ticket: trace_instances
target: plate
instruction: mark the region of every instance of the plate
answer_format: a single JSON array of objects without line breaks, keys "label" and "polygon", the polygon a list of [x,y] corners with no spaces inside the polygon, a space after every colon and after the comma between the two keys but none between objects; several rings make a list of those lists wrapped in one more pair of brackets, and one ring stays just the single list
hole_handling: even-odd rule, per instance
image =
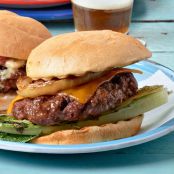
[{"label": "plate", "polygon": [[[118,140],[116,140],[105,142],[89,144],[73,145],[43,145],[24,143],[19,143],[3,141],[0,141],[0,149],[16,151],[25,152],[40,153],[61,154],[67,154],[86,153],[99,152],[103,151],[114,150],[132,146],[144,143],[156,139],[165,135],[173,131],[174,131],[174,119],[166,123],[160,127],[148,132],[144,133],[131,137]],[[144,72],[142,76],[138,76],[137,80],[139,81],[143,80],[147,78],[153,74],[158,70],[160,70],[164,73],[171,79],[174,81],[174,72],[168,68],[154,62],[148,61],[143,61],[130,66],[129,67],[137,69],[141,69]]]},{"label": "plate", "polygon": [[47,7],[58,6],[63,4],[70,3],[70,0],[1,0],[0,2],[0,6],[2,7],[6,7],[21,8],[40,8]]},{"label": "plate", "polygon": [[30,17],[40,21],[54,21],[67,20],[72,19],[72,13],[71,6],[69,5],[66,5],[62,6],[50,8],[38,9],[22,9],[8,8],[0,7],[0,10],[4,10],[5,9],[16,13],[22,16]]}]

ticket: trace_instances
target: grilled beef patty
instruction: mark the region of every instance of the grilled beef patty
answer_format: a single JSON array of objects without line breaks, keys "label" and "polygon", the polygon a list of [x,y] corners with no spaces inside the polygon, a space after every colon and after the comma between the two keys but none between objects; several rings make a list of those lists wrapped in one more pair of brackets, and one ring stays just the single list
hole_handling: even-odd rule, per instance
[{"label": "grilled beef patty", "polygon": [[19,76],[24,76],[25,74],[25,68],[19,68],[16,72],[12,74],[10,78],[6,79],[0,79],[0,93],[6,93],[13,90],[17,90],[16,82]]},{"label": "grilled beef patty", "polygon": [[1,77],[1,73],[6,70],[7,70],[7,66],[6,68],[5,65],[6,61],[10,58],[2,57],[0,55],[0,93],[6,93],[17,89],[16,84],[16,82],[19,76],[24,76],[26,74],[25,71],[25,67],[22,67],[18,69],[7,78]]},{"label": "grilled beef patty", "polygon": [[132,73],[124,73],[115,76],[110,82],[106,82],[99,86],[95,93],[89,100],[85,105],[80,103],[72,97],[62,93],[58,93],[54,95],[50,96],[41,96],[34,98],[28,98],[20,100],[15,103],[13,108],[12,113],[17,119],[26,119],[36,124],[43,125],[54,125],[58,124],[62,122],[73,122],[81,120],[90,119],[97,119],[102,113],[115,108],[117,106],[130,97],[136,94],[138,89],[136,80]]}]

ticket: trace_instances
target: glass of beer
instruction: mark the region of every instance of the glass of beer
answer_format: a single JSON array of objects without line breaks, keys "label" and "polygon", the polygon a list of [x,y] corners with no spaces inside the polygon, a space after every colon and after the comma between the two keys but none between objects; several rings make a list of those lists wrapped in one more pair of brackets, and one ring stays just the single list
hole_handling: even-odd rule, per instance
[{"label": "glass of beer", "polygon": [[76,31],[94,30],[98,30],[109,29],[115,31],[124,33],[128,33],[132,10],[133,4],[133,0],[70,0],[72,1],[72,5],[74,18],[75,27]]}]

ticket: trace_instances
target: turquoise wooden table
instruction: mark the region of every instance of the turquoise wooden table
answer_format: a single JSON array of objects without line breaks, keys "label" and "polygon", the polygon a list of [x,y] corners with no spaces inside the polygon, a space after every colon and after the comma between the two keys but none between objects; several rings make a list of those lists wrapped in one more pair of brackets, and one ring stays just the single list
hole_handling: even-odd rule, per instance
[{"label": "turquoise wooden table", "polygon": [[[27,174],[35,173],[40,174],[51,174],[56,173],[65,174],[69,173],[80,174],[103,174],[118,173],[125,174],[127,173],[132,174],[141,173],[145,174],[156,173],[174,174],[174,132],[166,136],[148,143],[120,150],[98,153],[90,154],[68,155],[57,155],[35,154],[13,152],[0,150],[0,174],[4,174],[9,173],[18,174],[22,173]],[[153,53],[152,60],[156,61],[169,67],[174,70],[174,0],[135,0],[132,23],[130,29],[130,34],[147,41],[147,46]],[[72,31],[74,30],[72,22],[64,23],[47,23],[45,24],[53,34],[57,34]]]}]

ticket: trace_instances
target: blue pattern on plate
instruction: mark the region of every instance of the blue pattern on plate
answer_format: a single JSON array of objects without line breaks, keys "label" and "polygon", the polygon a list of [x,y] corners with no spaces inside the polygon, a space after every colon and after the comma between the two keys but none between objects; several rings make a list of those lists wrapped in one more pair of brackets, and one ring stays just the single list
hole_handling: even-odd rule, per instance
[{"label": "blue pattern on plate", "polygon": [[69,5],[62,5],[64,6],[50,8],[36,9],[22,9],[8,8],[0,7],[0,10],[2,10],[4,9],[12,11],[22,16],[30,17],[40,21],[55,21],[64,20],[68,20],[72,19],[72,13],[71,6]]},{"label": "blue pattern on plate", "polygon": [[[19,143],[3,141],[0,141],[0,149],[3,149],[17,151],[29,152],[38,153],[45,153],[62,154],[83,153],[87,153],[105,151],[110,150],[119,149],[136,145],[140,144],[156,139],[165,135],[173,131],[174,131],[174,119],[156,129],[151,131],[127,138],[105,142],[95,143],[91,144],[71,145],[41,145],[25,143]],[[142,80],[147,78],[151,75],[158,70],[162,71],[167,75],[174,81],[174,72],[171,70],[159,64],[149,61],[144,61],[128,66],[129,67],[137,69],[141,69],[144,73],[143,75],[136,75],[137,81]]]}]

